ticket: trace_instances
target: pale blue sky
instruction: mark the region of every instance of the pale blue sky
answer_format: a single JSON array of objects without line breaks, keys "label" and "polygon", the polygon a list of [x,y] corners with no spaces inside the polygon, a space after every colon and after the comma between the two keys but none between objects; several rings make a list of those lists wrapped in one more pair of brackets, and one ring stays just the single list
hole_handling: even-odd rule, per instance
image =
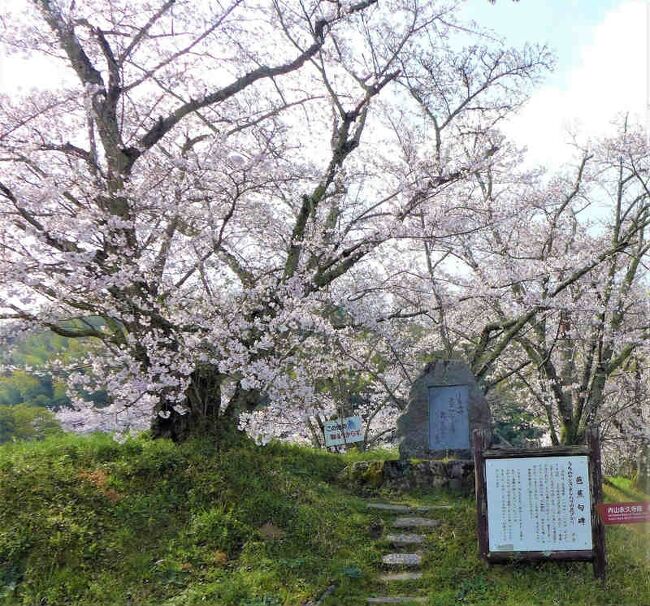
[{"label": "pale blue sky", "polygon": [[486,0],[468,0],[462,13],[467,17],[475,20],[484,27],[494,30],[506,39],[510,45],[520,46],[527,42],[547,43],[554,51],[557,59],[556,72],[548,76],[546,83],[563,87],[566,83],[567,74],[579,61],[581,48],[590,42],[594,26],[601,22],[608,11],[622,4],[621,0],[521,0],[517,3],[510,0],[498,0],[494,5]]},{"label": "pale blue sky", "polygon": [[612,123],[625,115],[643,127],[646,122],[646,83],[650,70],[646,58],[646,10],[648,5],[646,0],[522,0],[516,3],[511,0],[498,0],[494,5],[485,0],[466,0],[462,13],[464,19],[472,19],[484,28],[490,29],[503,38],[508,46],[518,47],[535,42],[548,44],[556,58],[556,71],[545,75],[543,80],[533,91],[530,99],[519,112],[503,125],[504,131],[515,142],[528,148],[528,158],[533,164],[560,165],[570,159],[574,139],[583,142],[589,138],[612,134],[614,130]]}]

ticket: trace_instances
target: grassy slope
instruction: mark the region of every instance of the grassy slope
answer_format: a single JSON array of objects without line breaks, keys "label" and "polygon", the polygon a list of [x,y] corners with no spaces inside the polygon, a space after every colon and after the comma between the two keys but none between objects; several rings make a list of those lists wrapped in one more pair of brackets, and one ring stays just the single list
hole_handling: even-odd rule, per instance
[{"label": "grassy slope", "polygon": [[[604,588],[593,577],[591,564],[573,562],[551,563],[525,563],[488,566],[477,557],[475,506],[473,498],[458,499],[448,495],[446,501],[457,506],[452,510],[436,512],[435,516],[442,521],[440,529],[430,535],[424,552],[423,579],[391,593],[429,596],[429,606],[470,605],[487,606],[650,606],[650,558],[648,529],[646,525],[612,526],[606,529],[608,556],[608,578]],[[610,501],[642,500],[643,495],[632,490],[627,480],[617,479],[605,486],[606,499]],[[406,500],[415,505],[439,502],[439,496],[419,495]],[[331,601],[326,606],[333,606],[339,602]],[[391,516],[383,516],[388,524]]]},{"label": "grassy slope", "polygon": [[[335,455],[279,445],[263,448],[239,445],[224,453],[215,452],[209,444],[197,442],[178,447],[163,441],[134,440],[121,445],[102,435],[86,438],[68,436],[35,443],[0,447],[0,604],[191,606],[195,604],[254,606],[297,606],[334,582],[338,588],[325,604],[332,606],[364,604],[363,597],[381,591],[376,580],[377,563],[387,547],[369,539],[367,530],[376,515],[366,512],[364,501],[346,492],[333,481],[347,459]],[[473,501],[455,498],[456,509],[441,513],[442,529],[431,537],[426,554],[423,580],[405,589],[431,598],[431,604],[588,606],[603,604],[639,606],[650,603],[649,571],[643,525],[607,529],[611,576],[604,591],[592,579],[588,564],[551,564],[487,568],[476,556]],[[623,481],[605,488],[613,500],[637,499]],[[411,502],[451,502],[450,495],[412,495]]]}]

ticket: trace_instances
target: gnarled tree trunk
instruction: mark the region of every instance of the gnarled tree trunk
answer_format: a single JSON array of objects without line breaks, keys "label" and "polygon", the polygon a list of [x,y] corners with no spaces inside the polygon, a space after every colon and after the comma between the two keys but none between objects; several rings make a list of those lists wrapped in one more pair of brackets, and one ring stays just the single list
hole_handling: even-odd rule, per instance
[{"label": "gnarled tree trunk", "polygon": [[196,368],[190,378],[190,383],[185,393],[185,400],[181,403],[186,412],[178,412],[178,402],[162,398],[156,410],[156,416],[153,420],[151,430],[154,438],[169,438],[176,442],[181,442],[193,437],[210,436],[218,441],[226,435],[232,435],[238,432],[238,421],[240,413],[253,411],[261,401],[261,393],[255,390],[244,390],[238,385],[229,403],[222,402],[222,384],[226,378],[213,366],[207,365]]},{"label": "gnarled tree trunk", "polygon": [[195,369],[190,378],[190,383],[185,393],[185,400],[181,403],[186,412],[180,412],[179,402],[162,397],[160,402],[156,409],[156,415],[152,422],[151,432],[154,438],[169,438],[176,442],[180,442],[192,437],[202,435],[218,435],[221,424],[221,385],[223,377],[213,366],[205,366]]}]

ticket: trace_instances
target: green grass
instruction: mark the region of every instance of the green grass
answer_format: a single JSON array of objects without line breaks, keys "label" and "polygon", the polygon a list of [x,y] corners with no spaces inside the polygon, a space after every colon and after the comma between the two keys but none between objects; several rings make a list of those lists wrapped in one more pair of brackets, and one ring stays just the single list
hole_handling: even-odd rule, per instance
[{"label": "green grass", "polygon": [[[435,515],[443,524],[429,537],[426,545],[422,579],[402,588],[386,590],[385,594],[429,596],[429,606],[469,605],[479,606],[650,606],[650,553],[648,549],[649,530],[646,525],[612,526],[605,528],[608,553],[608,577],[604,586],[593,578],[592,564],[576,562],[523,563],[489,566],[478,558],[475,520],[476,512],[473,498],[458,498],[451,495],[434,495],[420,494],[402,500],[414,505],[423,505],[443,502],[456,504],[453,509],[436,511]],[[631,489],[629,480],[615,478],[605,485],[606,501],[640,500],[647,497]],[[630,493],[623,496],[616,486]],[[382,515],[387,524],[391,516]],[[340,603],[333,599],[327,606]],[[349,605],[361,606],[362,600]]]},{"label": "green grass", "polygon": [[[431,605],[548,606],[642,606],[650,604],[649,572],[646,529],[642,525],[608,528],[609,578],[604,588],[594,581],[589,564],[569,563],[486,567],[477,557],[473,500],[440,493],[411,495],[399,499],[414,504],[453,502],[457,507],[436,514],[443,521],[440,530],[432,534],[426,549],[423,580],[399,589],[381,588],[377,580],[378,563],[387,546],[368,537],[368,527],[391,517],[367,511],[364,502],[335,480],[347,461],[364,459],[363,453],[344,456],[276,444],[261,448],[242,442],[220,453],[207,442],[196,441],[181,446],[141,438],[119,444],[104,436],[80,437],[70,435],[34,443],[0,446],[0,605],[187,606],[206,604],[222,606],[299,606],[334,584],[337,590],[324,602],[328,606],[364,605],[366,596],[386,592],[428,595]],[[641,498],[624,479],[614,479],[604,489],[613,501]],[[387,451],[378,457],[391,458],[395,454]]]},{"label": "green grass", "polygon": [[[142,604],[192,604],[255,605],[298,604],[323,590],[331,581],[361,585],[369,580],[377,551],[365,541],[365,512],[362,500],[344,497],[333,481],[344,464],[342,457],[306,449],[275,445],[263,449],[244,444],[219,454],[208,442],[192,442],[179,447],[165,441],[134,440],[121,445],[103,436],[69,437],[0,448],[0,600],[7,604],[73,604],[77,605]],[[277,536],[269,538],[260,529],[270,523]]]}]

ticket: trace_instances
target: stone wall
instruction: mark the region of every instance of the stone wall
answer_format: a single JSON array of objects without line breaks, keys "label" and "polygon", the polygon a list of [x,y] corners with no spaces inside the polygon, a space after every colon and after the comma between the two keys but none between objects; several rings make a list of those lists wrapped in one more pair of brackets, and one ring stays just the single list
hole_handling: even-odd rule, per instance
[{"label": "stone wall", "polygon": [[460,459],[456,460],[428,460],[422,461],[412,460],[365,461],[356,462],[346,467],[341,474],[341,480],[360,492],[370,492],[380,489],[385,489],[404,492],[413,490],[446,489],[457,491],[461,493],[468,494],[474,490],[474,464],[472,460]]}]

